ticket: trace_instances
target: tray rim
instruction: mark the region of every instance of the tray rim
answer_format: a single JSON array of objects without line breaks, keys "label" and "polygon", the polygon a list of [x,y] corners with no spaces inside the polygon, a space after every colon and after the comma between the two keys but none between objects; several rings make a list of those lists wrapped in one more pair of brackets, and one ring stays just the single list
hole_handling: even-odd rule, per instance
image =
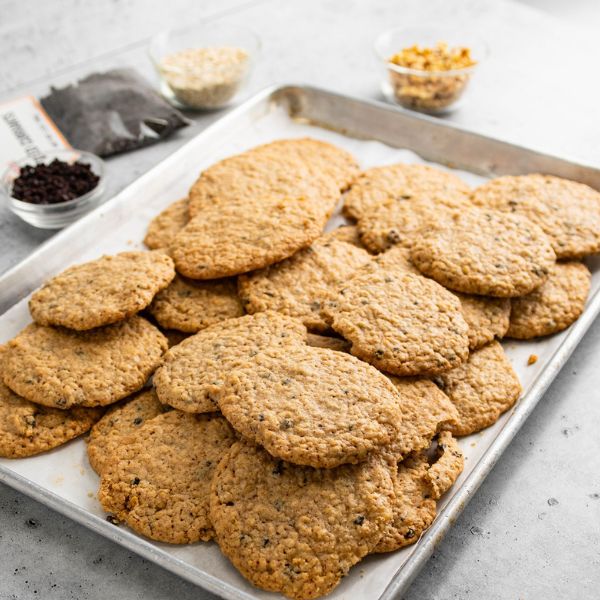
[{"label": "tray rim", "polygon": [[[584,314],[569,328],[565,337],[531,385],[530,389],[519,401],[509,419],[447,504],[438,514],[432,526],[423,534],[404,564],[397,570],[378,600],[393,600],[406,590],[441,541],[537,404],[600,312],[600,289],[589,298]],[[188,145],[201,137],[212,136],[240,116],[274,103],[281,103],[281,98],[294,93],[309,93],[325,95],[335,100],[350,101],[418,121],[427,122],[445,129],[476,136],[483,140],[503,143],[516,150],[535,153],[541,156],[568,162],[578,167],[600,173],[598,167],[564,156],[557,156],[473,131],[463,126],[440,121],[433,117],[408,112],[380,101],[358,98],[310,85],[284,84],[267,87],[221,117],[99,207],[40,245],[30,255],[0,276],[0,291],[6,289],[34,262],[93,221],[108,207],[124,195],[132,194],[152,176],[155,169],[185,153]],[[128,530],[121,529],[4,466],[0,464],[0,481],[38,501],[97,533],[215,594],[234,600],[254,600],[256,596],[237,589],[217,577],[163,551],[160,546]],[[353,132],[343,132],[351,137]]]}]

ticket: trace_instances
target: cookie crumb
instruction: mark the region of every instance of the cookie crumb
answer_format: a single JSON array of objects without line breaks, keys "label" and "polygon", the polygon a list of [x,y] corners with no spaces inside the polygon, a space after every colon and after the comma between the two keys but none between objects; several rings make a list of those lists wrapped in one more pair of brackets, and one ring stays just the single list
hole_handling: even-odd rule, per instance
[{"label": "cookie crumb", "polygon": [[530,366],[536,363],[538,359],[538,356],[535,354],[531,354],[528,359],[527,361],[527,365]]}]

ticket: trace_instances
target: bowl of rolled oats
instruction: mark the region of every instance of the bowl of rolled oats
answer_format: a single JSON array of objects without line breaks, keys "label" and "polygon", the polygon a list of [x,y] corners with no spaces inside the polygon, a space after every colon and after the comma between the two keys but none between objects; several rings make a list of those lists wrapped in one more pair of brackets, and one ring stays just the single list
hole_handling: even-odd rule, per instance
[{"label": "bowl of rolled oats", "polygon": [[375,42],[375,50],[378,57],[385,64],[386,76],[382,84],[382,91],[387,99],[409,109],[432,114],[440,114],[456,108],[477,68],[488,55],[488,49],[485,43],[471,34],[461,34],[450,28],[442,27],[420,27],[416,26],[389,30],[380,35]]},{"label": "bowl of rolled oats", "polygon": [[247,28],[215,23],[205,23],[201,25],[183,29],[162,31],[151,39],[149,50],[149,54],[159,76],[162,94],[175,105],[181,108],[208,110],[222,108],[232,103],[248,79],[253,65],[260,48],[259,36]]}]

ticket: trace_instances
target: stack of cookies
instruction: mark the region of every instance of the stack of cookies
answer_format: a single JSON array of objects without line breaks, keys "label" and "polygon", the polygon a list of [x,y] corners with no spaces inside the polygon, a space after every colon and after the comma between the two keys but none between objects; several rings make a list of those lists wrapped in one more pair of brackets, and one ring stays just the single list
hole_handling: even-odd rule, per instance
[{"label": "stack of cookies", "polygon": [[[239,571],[255,585],[299,600],[328,594],[366,554],[392,551],[416,542],[436,517],[436,500],[450,488],[463,469],[463,456],[455,439],[490,426],[517,401],[522,388],[498,340],[506,336],[523,339],[552,334],[565,328],[581,315],[589,289],[590,273],[579,259],[600,250],[600,194],[581,184],[539,175],[498,178],[473,191],[455,176],[424,165],[393,165],[360,172],[352,156],[337,147],[313,139],[279,140],[216,163],[200,175],[186,198],[176,201],[151,222],[145,240],[150,252],[128,252],[73,267],[46,283],[29,301],[34,322],[1,350],[0,427],[4,433],[0,454],[24,457],[56,446],[92,428],[87,445],[90,464],[101,477],[98,499],[113,519],[154,540],[178,544],[214,540]],[[342,200],[345,215],[355,223],[324,234],[326,223]]]}]

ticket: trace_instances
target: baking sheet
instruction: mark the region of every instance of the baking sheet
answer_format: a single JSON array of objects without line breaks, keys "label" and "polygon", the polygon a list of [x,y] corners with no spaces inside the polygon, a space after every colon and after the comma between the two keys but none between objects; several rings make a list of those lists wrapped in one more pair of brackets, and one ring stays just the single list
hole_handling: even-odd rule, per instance
[{"label": "baking sheet", "polygon": [[[279,138],[309,136],[334,143],[354,153],[363,168],[400,162],[425,162],[411,150],[394,148],[378,141],[352,138],[333,131],[290,119],[287,101],[277,101],[277,94],[264,94],[197,137],[110,202],[58,235],[15,270],[0,279],[0,310],[11,306],[0,318],[0,343],[10,339],[30,321],[26,295],[47,277],[74,263],[125,250],[140,248],[149,220],[168,204],[184,195],[201,170],[217,160],[259,144]],[[432,528],[414,545],[395,553],[369,557],[356,566],[329,597],[337,599],[363,599],[391,598],[404,589],[478,484],[556,374],[600,308],[600,298],[591,300],[600,288],[600,260],[588,263],[593,270],[592,289],[587,311],[576,325],[565,332],[538,342],[505,342],[504,347],[523,385],[525,395],[516,408],[506,413],[494,426],[459,441],[465,456],[465,470],[451,490],[438,504],[438,517]],[[259,591],[246,582],[220,553],[215,543],[174,546],[148,541],[121,526],[117,527],[108,523],[96,497],[99,479],[88,464],[84,441],[79,439],[47,454],[20,460],[0,459],[0,479],[142,555],[224,597],[233,599],[272,598],[278,595]],[[484,177],[465,171],[455,171],[471,185],[478,185]],[[531,353],[540,357],[534,365],[526,366]],[[328,227],[337,226],[343,219],[337,214]],[[453,162],[449,155],[444,162]]]}]

